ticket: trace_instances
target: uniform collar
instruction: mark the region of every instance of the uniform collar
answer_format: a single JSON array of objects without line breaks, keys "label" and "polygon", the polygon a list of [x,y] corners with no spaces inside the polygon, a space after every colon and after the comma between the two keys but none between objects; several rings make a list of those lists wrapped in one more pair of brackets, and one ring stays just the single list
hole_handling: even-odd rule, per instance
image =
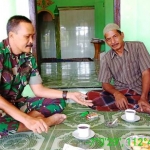
[{"label": "uniform collar", "polygon": [[22,59],[32,56],[32,53],[24,53],[17,55],[13,54],[12,50],[9,44],[9,39],[7,38],[8,39],[4,39],[3,42],[6,53],[9,53],[14,56],[17,56]]},{"label": "uniform collar", "polygon": [[[111,50],[111,58],[112,60],[115,56],[119,55],[112,49]],[[128,52],[130,50],[128,50],[126,42],[125,41],[124,50]]]}]

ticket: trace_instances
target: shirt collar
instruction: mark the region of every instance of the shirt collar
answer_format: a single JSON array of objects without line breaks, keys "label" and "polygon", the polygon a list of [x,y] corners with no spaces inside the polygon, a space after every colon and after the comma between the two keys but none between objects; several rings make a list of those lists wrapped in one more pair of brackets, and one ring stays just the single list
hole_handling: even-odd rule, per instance
[{"label": "shirt collar", "polygon": [[[6,53],[11,53],[12,55],[16,55],[12,53],[12,50],[9,44],[9,39],[8,38],[3,40],[4,46]],[[22,59],[32,56],[32,53],[23,53],[17,56],[20,57]]]},{"label": "shirt collar", "polygon": [[[111,58],[112,60],[115,56],[119,55],[112,49],[111,50]],[[130,50],[128,50],[126,42],[125,41],[124,50],[128,52]]]}]

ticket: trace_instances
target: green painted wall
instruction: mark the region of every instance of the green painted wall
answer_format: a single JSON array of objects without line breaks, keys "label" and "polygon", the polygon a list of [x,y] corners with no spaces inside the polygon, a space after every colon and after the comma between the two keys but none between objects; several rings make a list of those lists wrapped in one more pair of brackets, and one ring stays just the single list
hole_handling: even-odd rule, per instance
[{"label": "green painted wall", "polygon": [[[19,14],[20,15],[24,15],[28,17],[29,17],[28,0],[22,0],[24,1],[18,0],[1,0],[0,3],[1,1],[0,6],[0,13],[2,21],[1,20],[0,26],[1,32],[0,37],[0,41],[6,38],[7,38],[6,27],[7,22],[8,20],[11,16]],[[24,6],[25,7],[20,7],[20,6]]]},{"label": "green painted wall", "polygon": [[[103,34],[102,32],[105,25],[106,24],[109,22],[113,22],[113,0],[71,0],[52,0],[54,3],[48,7],[46,9],[50,11],[53,15],[55,10],[56,6],[59,7],[71,7],[92,6],[95,8],[95,37],[97,38],[104,39]],[[37,5],[37,10],[40,11],[43,9]],[[102,49],[103,52],[105,48],[105,47],[103,44]]]},{"label": "green painted wall", "polygon": [[140,41],[144,42],[144,43],[147,48],[150,54],[150,41],[149,43],[150,35],[150,7],[149,9],[150,4],[150,0],[121,0],[121,30],[124,32],[125,36],[125,40],[128,41]]}]

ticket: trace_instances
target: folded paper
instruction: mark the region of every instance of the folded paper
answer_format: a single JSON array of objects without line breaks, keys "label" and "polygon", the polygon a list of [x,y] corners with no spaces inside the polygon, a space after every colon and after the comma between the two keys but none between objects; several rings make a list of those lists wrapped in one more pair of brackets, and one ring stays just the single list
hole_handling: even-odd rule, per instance
[{"label": "folded paper", "polygon": [[84,149],[77,147],[72,146],[68,144],[64,144],[63,150],[105,150],[103,149]]}]

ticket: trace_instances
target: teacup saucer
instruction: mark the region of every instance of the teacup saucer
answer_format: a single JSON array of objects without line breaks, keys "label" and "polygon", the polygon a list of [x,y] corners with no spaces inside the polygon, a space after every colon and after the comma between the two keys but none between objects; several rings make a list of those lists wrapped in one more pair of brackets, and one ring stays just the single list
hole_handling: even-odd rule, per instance
[{"label": "teacup saucer", "polygon": [[136,115],[135,116],[135,120],[131,121],[132,120],[127,120],[125,116],[125,114],[121,116],[122,119],[128,122],[135,122],[140,120],[140,116]]},{"label": "teacup saucer", "polygon": [[90,129],[90,133],[88,137],[79,137],[78,135],[78,131],[76,129],[72,134],[72,136],[78,139],[85,140],[86,140],[93,137],[95,134],[95,132],[91,130]]}]

